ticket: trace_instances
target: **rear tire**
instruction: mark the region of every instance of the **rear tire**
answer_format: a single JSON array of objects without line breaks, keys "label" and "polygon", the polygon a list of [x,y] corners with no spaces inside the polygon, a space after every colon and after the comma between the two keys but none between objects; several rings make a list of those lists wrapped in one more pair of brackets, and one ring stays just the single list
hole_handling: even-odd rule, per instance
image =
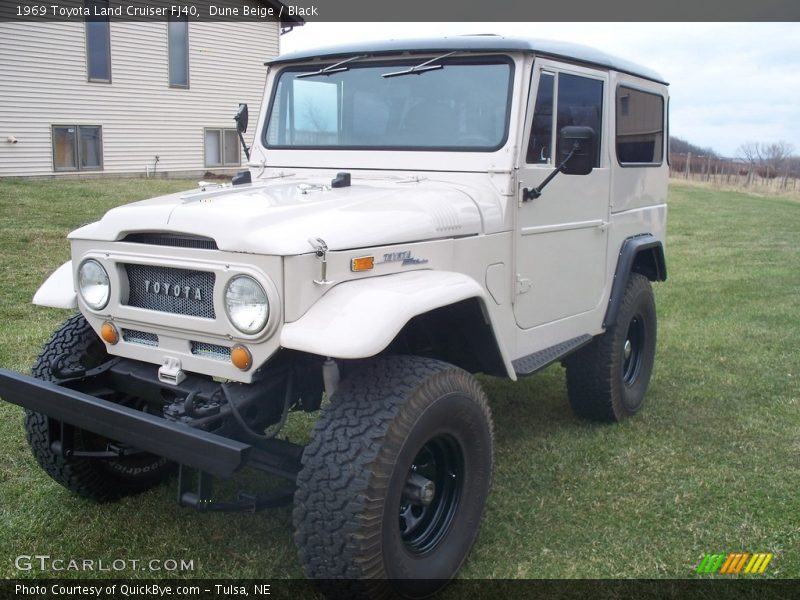
[{"label": "rear tire", "polygon": [[601,422],[615,422],[636,414],[642,407],[654,364],[657,325],[655,303],[650,281],[641,274],[631,272],[624,294],[615,325],[565,360],[569,400],[575,414],[580,417]]},{"label": "rear tire", "polygon": [[467,372],[442,362],[416,357],[384,357],[368,363],[341,384],[314,429],[314,435],[303,456],[303,468],[298,477],[293,516],[300,561],[308,577],[319,580],[328,595],[344,597],[387,597],[424,598],[441,588],[458,572],[476,539],[491,481],[493,435],[491,417],[485,396],[476,380]]},{"label": "rear tire", "polygon": [[[171,473],[173,467],[165,458],[145,453],[114,460],[65,457],[53,451],[48,443],[50,427],[60,427],[60,422],[38,413],[26,409],[24,421],[26,436],[34,457],[47,474],[58,483],[78,495],[99,501],[111,500],[145,491],[160,483]],[[76,372],[96,367],[108,359],[104,345],[80,313],[66,321],[53,335],[43,348],[32,368],[32,375],[47,382],[68,377],[70,372]],[[109,440],[93,433],[75,428],[74,433],[74,451],[91,451],[104,450]]]}]

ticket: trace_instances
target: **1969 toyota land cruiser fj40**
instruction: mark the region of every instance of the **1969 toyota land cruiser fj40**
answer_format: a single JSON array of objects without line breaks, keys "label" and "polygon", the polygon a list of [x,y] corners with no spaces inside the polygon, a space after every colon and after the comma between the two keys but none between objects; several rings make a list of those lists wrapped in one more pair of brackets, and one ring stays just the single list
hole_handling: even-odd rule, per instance
[{"label": "1969 toyota land cruiser fj40", "polygon": [[[70,233],[72,260],[55,271],[33,298],[38,305],[78,309],[45,345],[29,377],[2,370],[0,397],[24,407],[27,438],[37,461],[54,480],[81,496],[104,500],[147,490],[179,464],[178,501],[205,510],[253,510],[291,500],[300,562],[309,578],[344,581],[368,594],[420,597],[433,592],[458,572],[476,538],[491,483],[493,432],[489,405],[474,372],[517,380],[559,360],[565,366],[569,401],[578,417],[615,422],[640,411],[653,367],[656,344],[656,311],[650,282],[665,280],[667,86],[655,72],[597,51],[567,44],[490,35],[358,45],[285,55],[267,63],[267,89],[249,156],[249,168],[228,184],[132,203]],[[246,466],[287,477],[292,486],[267,496],[245,495],[222,501],[211,496],[211,479],[230,475]],[[321,413],[305,447],[277,435],[291,410]],[[247,130],[245,105],[236,116],[241,133]]]}]

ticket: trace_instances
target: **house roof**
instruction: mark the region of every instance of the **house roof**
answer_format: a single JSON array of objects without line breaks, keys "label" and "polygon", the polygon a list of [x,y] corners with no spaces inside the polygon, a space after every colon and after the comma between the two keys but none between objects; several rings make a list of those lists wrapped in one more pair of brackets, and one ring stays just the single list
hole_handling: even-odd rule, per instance
[{"label": "house roof", "polygon": [[530,52],[543,56],[565,59],[570,59],[631,74],[662,83],[667,83],[660,74],[653,70],[593,48],[577,44],[551,40],[491,35],[466,35],[449,37],[417,39],[405,39],[354,43],[328,47],[303,50],[285,54],[269,61],[265,64],[281,64],[305,60],[333,58],[356,54],[375,56],[397,54],[405,52],[415,53],[448,52],[452,51],[471,52]]},{"label": "house roof", "polygon": [[296,27],[305,25],[305,21],[299,16],[288,16],[288,12],[286,9],[281,12],[280,8],[286,6],[279,0],[255,0],[260,4],[265,6],[274,8],[278,13],[282,15],[280,19],[280,24],[289,27]]}]

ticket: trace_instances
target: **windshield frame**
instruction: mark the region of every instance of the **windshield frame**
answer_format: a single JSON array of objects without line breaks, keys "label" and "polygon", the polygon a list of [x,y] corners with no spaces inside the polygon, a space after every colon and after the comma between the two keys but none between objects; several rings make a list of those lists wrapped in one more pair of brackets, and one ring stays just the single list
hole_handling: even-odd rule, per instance
[{"label": "windshield frame", "polygon": [[[497,144],[492,146],[440,146],[354,145],[350,146],[336,145],[301,145],[269,144],[268,133],[280,80],[285,73],[316,72],[341,60],[341,56],[334,60],[326,60],[321,63],[300,63],[283,67],[275,74],[271,88],[269,100],[260,136],[261,143],[266,150],[339,151],[449,152],[489,153],[498,151],[508,143],[510,133],[516,65],[514,59],[510,55],[497,53],[470,55],[458,54],[444,59],[440,64],[445,68],[450,65],[506,64],[509,69],[506,97],[503,135]],[[389,70],[396,67],[412,67],[437,56],[436,52],[424,53],[384,60],[374,60],[370,57],[348,65],[348,70],[363,68],[385,68]],[[428,77],[424,72],[420,74],[403,75],[409,77]],[[324,82],[325,74],[318,75]]]}]

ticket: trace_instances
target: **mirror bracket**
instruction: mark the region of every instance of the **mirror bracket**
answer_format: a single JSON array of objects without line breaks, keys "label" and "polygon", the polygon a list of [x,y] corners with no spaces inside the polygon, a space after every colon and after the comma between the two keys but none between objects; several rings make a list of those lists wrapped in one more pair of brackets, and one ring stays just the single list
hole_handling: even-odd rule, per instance
[{"label": "mirror bracket", "polygon": [[558,173],[563,172],[568,162],[580,148],[580,144],[577,140],[573,142],[573,147],[561,162],[539,186],[530,189],[526,188],[523,188],[522,200],[525,202],[539,198],[542,194],[542,191],[547,185]]},{"label": "mirror bracket", "polygon": [[[525,202],[536,199],[542,195],[542,191],[558,173],[562,173],[574,175],[587,175],[593,170],[595,161],[597,157],[595,143],[595,132],[591,127],[581,126],[567,126],[561,129],[559,136],[559,147],[566,146],[569,142],[573,142],[569,151],[565,155],[563,149],[560,153],[563,158],[553,171],[536,188],[522,188],[522,201]],[[573,158],[577,159],[575,164],[569,165]]]}]

